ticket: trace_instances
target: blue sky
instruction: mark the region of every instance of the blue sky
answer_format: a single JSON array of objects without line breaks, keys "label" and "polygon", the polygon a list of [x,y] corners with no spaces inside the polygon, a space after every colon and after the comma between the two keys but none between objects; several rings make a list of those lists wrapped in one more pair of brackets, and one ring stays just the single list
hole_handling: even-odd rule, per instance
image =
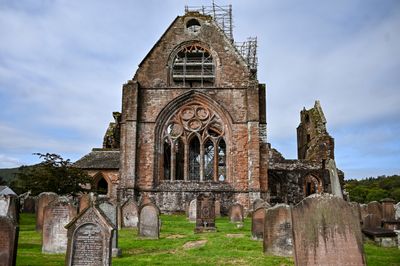
[{"label": "blue sky", "polygon": [[[296,128],[299,122],[299,111],[304,107],[311,108],[316,100],[320,100],[326,116],[328,130],[335,139],[336,164],[345,172],[347,178],[358,178],[380,175],[400,174],[400,1],[372,0],[300,1],[288,0],[272,1],[258,0],[238,1],[217,1],[220,5],[233,4],[234,41],[242,41],[251,36],[257,36],[259,61],[258,75],[259,81],[267,84],[267,113],[269,141],[288,158],[296,158]],[[211,1],[150,0],[146,1],[102,1],[0,0],[0,169],[38,162],[33,152],[61,154],[65,158],[78,159],[95,147],[101,147],[103,135],[112,117],[112,112],[121,110],[121,85],[132,78],[137,66],[177,15],[183,15],[185,5],[210,5]]]}]

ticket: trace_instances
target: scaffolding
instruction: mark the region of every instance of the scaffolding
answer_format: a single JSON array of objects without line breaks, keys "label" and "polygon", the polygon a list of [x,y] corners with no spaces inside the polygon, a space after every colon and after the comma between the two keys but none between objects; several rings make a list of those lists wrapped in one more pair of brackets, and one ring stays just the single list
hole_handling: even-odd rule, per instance
[{"label": "scaffolding", "polygon": [[185,6],[185,12],[198,12],[204,15],[212,16],[215,22],[230,40],[244,59],[251,70],[256,71],[258,62],[257,53],[257,37],[248,37],[247,41],[241,42],[234,42],[233,33],[232,9],[232,5],[220,6],[216,4],[213,0],[211,6]]}]

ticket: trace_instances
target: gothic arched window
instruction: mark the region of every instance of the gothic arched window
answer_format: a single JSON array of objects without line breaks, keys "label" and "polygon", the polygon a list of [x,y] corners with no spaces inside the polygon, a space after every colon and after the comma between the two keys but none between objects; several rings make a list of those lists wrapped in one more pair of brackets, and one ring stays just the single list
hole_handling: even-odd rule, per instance
[{"label": "gothic arched window", "polygon": [[306,197],[312,194],[318,193],[322,192],[322,185],[319,179],[314,176],[310,175],[308,175],[305,179],[304,189],[304,193]]},{"label": "gothic arched window", "polygon": [[169,119],[164,128],[162,137],[163,141],[163,174],[160,175],[166,180],[215,181],[226,181],[226,146],[223,122],[217,114],[204,105],[197,103],[191,103],[182,107]]},{"label": "gothic arched window", "polygon": [[214,71],[214,64],[213,59],[210,52],[206,49],[200,45],[192,44],[184,47],[178,52],[173,60],[171,70],[172,68],[172,79],[175,85],[178,85],[186,87],[196,87],[213,86],[214,82],[215,75]]}]

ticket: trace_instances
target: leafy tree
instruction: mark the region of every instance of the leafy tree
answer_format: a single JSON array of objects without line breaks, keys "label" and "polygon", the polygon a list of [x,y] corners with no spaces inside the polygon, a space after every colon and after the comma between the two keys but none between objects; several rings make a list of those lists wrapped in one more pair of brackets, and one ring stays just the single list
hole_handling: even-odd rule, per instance
[{"label": "leafy tree", "polygon": [[71,195],[75,196],[78,192],[88,191],[87,184],[91,183],[92,179],[86,172],[73,166],[69,159],[65,160],[59,155],[48,153],[44,154],[38,153],[33,154],[38,156],[43,160],[41,163],[31,166],[21,166],[16,176],[15,180],[11,183],[11,187],[19,194],[30,190],[33,195],[37,195],[43,192],[54,192],[60,195]]}]

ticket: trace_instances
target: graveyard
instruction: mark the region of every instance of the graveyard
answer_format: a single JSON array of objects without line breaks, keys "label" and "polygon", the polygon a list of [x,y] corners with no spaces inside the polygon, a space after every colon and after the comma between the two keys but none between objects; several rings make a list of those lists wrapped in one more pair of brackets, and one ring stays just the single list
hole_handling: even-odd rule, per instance
[{"label": "graveyard", "polygon": [[[218,231],[214,233],[195,234],[193,230],[195,224],[189,223],[185,215],[161,215],[162,227],[159,240],[140,239],[137,235],[137,229],[121,229],[119,237],[119,245],[122,250],[122,257],[112,259],[113,265],[222,265],[294,265],[293,259],[274,256],[265,256],[262,251],[262,242],[251,240],[251,219],[245,218],[243,228],[238,228],[228,221],[228,217],[217,218],[216,222]],[[17,257],[17,265],[64,265],[65,254],[58,255],[42,254],[41,249],[41,235],[35,231],[35,218],[33,214],[21,214],[20,221],[20,233]],[[368,265],[400,265],[400,251],[396,248],[388,248],[378,247],[371,243],[364,244]],[[184,248],[185,244],[201,240],[207,240],[204,246],[189,248]]]}]

